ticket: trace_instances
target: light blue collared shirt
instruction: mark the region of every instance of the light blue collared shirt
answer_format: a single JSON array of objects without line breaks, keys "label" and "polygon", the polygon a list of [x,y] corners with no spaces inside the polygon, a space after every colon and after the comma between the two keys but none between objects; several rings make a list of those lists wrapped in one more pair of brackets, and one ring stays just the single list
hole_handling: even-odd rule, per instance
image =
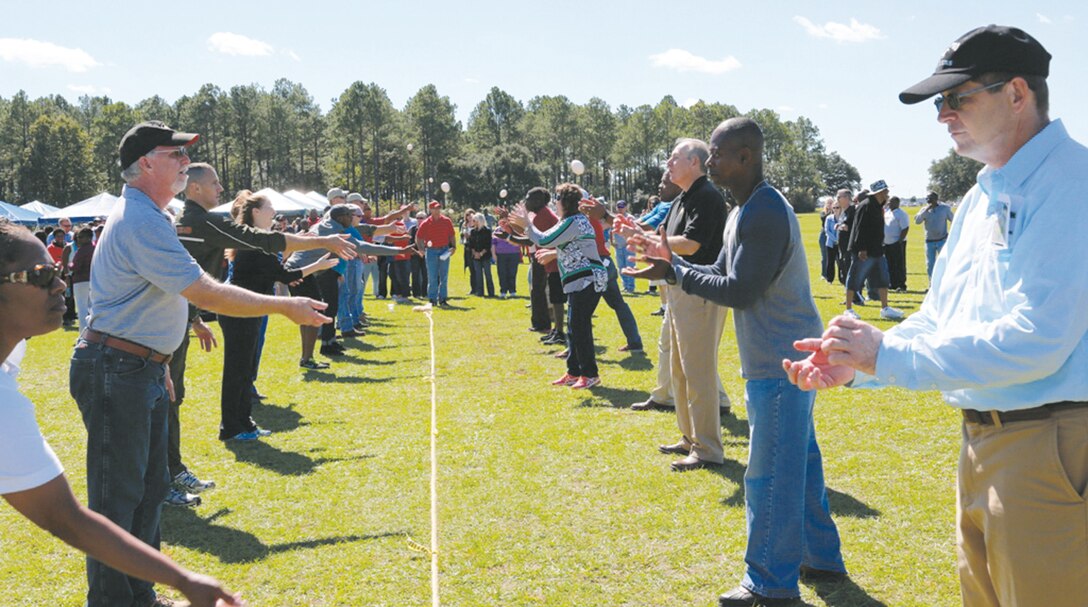
[{"label": "light blue collared shirt", "polygon": [[948,404],[962,408],[1005,411],[1028,408],[1059,401],[1088,401],[1088,182],[1088,149],[1070,138],[1061,122],[1055,120],[1019,149],[1002,169],[984,168],[956,214],[949,237],[934,266],[931,288],[918,313],[886,332],[879,350],[875,377],[859,374],[854,385],[895,385],[911,389],[940,390]]}]

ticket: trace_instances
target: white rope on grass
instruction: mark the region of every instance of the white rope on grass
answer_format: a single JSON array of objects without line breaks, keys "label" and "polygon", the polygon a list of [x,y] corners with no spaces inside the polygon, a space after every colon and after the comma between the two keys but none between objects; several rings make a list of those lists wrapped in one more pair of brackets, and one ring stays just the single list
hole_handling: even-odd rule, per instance
[{"label": "white rope on grass", "polygon": [[431,392],[431,422],[430,445],[430,462],[431,466],[430,485],[431,540],[429,549],[408,538],[408,545],[410,549],[420,552],[429,553],[431,558],[431,583],[432,607],[440,607],[439,582],[438,510],[437,471],[437,407],[436,362],[434,331],[434,321],[432,313],[432,306],[428,305],[417,306],[413,309],[424,313],[429,322],[429,333],[431,356],[431,370],[430,374]]}]

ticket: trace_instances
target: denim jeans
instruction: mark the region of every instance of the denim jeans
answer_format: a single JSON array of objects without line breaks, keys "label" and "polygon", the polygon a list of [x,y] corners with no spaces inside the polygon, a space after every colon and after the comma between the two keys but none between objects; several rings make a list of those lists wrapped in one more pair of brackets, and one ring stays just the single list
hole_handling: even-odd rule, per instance
[{"label": "denim jeans", "polygon": [[371,284],[373,298],[378,296],[378,266],[376,261],[374,262],[362,263],[362,269],[360,293],[362,294],[365,290],[368,280]]},{"label": "denim jeans", "polygon": [[521,255],[518,253],[498,253],[496,259],[499,288],[501,293],[513,295],[518,291],[516,287],[518,268],[520,261]]},{"label": "denim jeans", "polygon": [[392,280],[391,291],[393,295],[408,298],[412,295],[410,286],[411,264],[409,259],[399,260],[393,259],[390,264]]},{"label": "denim jeans", "polygon": [[617,247],[616,251],[616,260],[617,272],[620,276],[622,282],[623,290],[628,293],[633,293],[635,289],[635,282],[633,277],[622,275],[622,270],[627,267],[633,267],[636,265],[633,260],[631,252],[625,247]]},{"label": "denim jeans", "polygon": [[820,454],[813,421],[815,393],[802,391],[784,379],[748,380],[745,388],[750,432],[750,451],[748,467],[744,477],[748,540],[745,557],[747,567],[742,585],[755,593],[774,598],[797,597],[800,565],[827,571],[845,572],[837,529],[830,516]]},{"label": "denim jeans", "polygon": [[[160,541],[160,520],[162,504],[170,484],[167,466],[167,413],[169,401],[165,385],[167,367],[100,344],[91,344],[79,339],[70,364],[70,392],[79,407],[87,433],[87,496],[90,509],[101,514],[148,545],[158,549]],[[87,557],[88,607],[107,607],[151,604],[155,597],[151,583],[130,577]]]},{"label": "denim jeans", "polygon": [[608,277],[605,291],[602,295],[606,303],[616,314],[622,331],[626,339],[628,348],[641,349],[643,346],[636,319],[620,291],[618,283],[618,272],[615,264],[611,262],[610,258],[604,258],[604,262],[607,268]]},{"label": "denim jeans", "polygon": [[936,259],[946,242],[948,238],[936,241],[926,241],[927,276],[931,278],[933,269]]},{"label": "denim jeans", "polygon": [[490,259],[479,260],[473,259],[472,261],[474,272],[472,276],[473,281],[472,290],[479,296],[484,296],[484,287],[486,282],[486,292],[488,296],[493,297],[495,293],[494,288],[494,284],[491,269],[492,264]]},{"label": "denim jeans", "polygon": [[592,323],[593,314],[600,300],[602,294],[598,292],[590,285],[578,291],[567,294],[567,342],[569,351],[567,359],[567,373],[573,376],[598,377],[599,373],[595,357]]},{"label": "denim jeans", "polygon": [[439,259],[442,255],[449,251],[449,247],[435,248],[428,247],[426,251],[428,286],[427,296],[431,303],[448,300],[447,283],[450,259]]},{"label": "denim jeans", "polygon": [[865,260],[861,260],[857,254],[853,254],[847,277],[847,289],[857,292],[861,292],[864,282],[868,279],[870,289],[885,288],[889,287],[889,279],[887,266],[883,256],[876,257],[868,256]]},{"label": "denim jeans", "polygon": [[351,330],[359,320],[361,311],[362,279],[362,263],[356,260],[351,260],[346,263],[342,284],[340,284],[338,306],[337,323],[341,331]]}]

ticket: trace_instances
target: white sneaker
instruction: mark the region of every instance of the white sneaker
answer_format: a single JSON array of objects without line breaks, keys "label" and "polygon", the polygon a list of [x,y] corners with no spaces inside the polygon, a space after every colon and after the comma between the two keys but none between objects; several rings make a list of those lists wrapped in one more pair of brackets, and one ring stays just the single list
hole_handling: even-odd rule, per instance
[{"label": "white sneaker", "polygon": [[899,310],[889,306],[882,308],[880,315],[880,319],[891,320],[901,320],[904,318],[904,314]]},{"label": "white sneaker", "polygon": [[185,507],[195,507],[201,504],[201,497],[188,493],[175,487],[170,487],[168,495],[164,501],[166,505]]},{"label": "white sneaker", "polygon": [[846,309],[842,314],[842,315],[856,320],[860,320],[860,316],[852,309]]},{"label": "white sneaker", "polygon": [[215,481],[209,480],[201,480],[188,470],[182,470],[173,480],[174,486],[182,491],[194,494],[198,494],[202,492],[216,487]]}]

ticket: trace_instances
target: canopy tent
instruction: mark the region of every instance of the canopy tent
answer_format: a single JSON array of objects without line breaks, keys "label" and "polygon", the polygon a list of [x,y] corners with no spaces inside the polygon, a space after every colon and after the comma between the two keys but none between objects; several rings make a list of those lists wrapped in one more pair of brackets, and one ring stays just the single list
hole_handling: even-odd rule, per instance
[{"label": "canopy tent", "polygon": [[287,190],[283,195],[303,205],[316,210],[320,212],[329,206],[327,202],[320,202],[296,190]]},{"label": "canopy tent", "polygon": [[0,201],[0,217],[4,217],[16,223],[32,225],[38,223],[39,214],[2,201]]},{"label": "canopy tent", "polygon": [[74,204],[43,215],[39,220],[43,223],[56,223],[61,217],[66,217],[75,222],[89,221],[101,217],[107,217],[119,198],[104,191],[97,195]]},{"label": "canopy tent", "polygon": [[[306,206],[270,188],[266,188],[254,193],[266,197],[272,204],[273,208],[277,214],[288,215],[305,215],[314,207]],[[229,214],[233,201],[211,209],[210,213],[225,214]]]},{"label": "canopy tent", "polygon": [[311,191],[307,193],[306,192],[306,196],[321,204],[322,209],[329,206],[329,202],[327,198],[323,195],[315,191]]},{"label": "canopy tent", "polygon": [[20,208],[25,209],[38,214],[40,216],[55,211],[59,210],[59,208],[51,205],[46,204],[40,201],[36,200],[19,206]]}]

